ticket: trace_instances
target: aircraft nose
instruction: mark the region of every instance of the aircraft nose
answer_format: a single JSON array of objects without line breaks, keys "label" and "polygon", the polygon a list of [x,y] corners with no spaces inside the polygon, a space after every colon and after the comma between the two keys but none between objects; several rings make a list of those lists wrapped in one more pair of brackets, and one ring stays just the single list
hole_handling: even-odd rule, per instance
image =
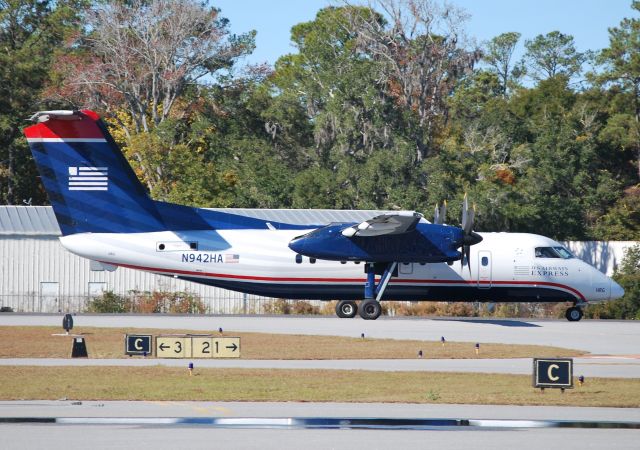
[{"label": "aircraft nose", "polygon": [[304,248],[305,246],[306,240],[304,236],[300,236],[293,239],[289,242],[288,247],[295,252],[301,254],[304,252]]},{"label": "aircraft nose", "polygon": [[623,297],[625,292],[623,288],[617,283],[613,280],[611,280],[610,283],[610,300],[614,300]]}]

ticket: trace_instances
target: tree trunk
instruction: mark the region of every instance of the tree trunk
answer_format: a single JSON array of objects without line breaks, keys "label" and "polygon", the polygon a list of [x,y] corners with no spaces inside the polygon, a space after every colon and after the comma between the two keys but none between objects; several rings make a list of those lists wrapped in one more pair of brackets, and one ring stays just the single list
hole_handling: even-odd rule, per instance
[{"label": "tree trunk", "polygon": [[15,204],[15,195],[14,182],[16,174],[15,171],[15,146],[11,143],[8,148],[9,152],[8,169],[7,192],[6,200],[7,204],[11,205]]},{"label": "tree trunk", "polygon": [[640,181],[640,134],[639,130],[640,124],[640,87],[639,82],[637,79],[634,85],[634,97],[635,109],[636,131],[636,140],[637,162],[637,170],[638,178]]}]

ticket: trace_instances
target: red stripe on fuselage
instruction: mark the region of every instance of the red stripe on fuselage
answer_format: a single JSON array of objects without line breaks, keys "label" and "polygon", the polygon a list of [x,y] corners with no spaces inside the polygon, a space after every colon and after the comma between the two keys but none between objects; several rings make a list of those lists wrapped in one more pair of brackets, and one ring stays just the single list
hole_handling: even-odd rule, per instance
[{"label": "red stripe on fuselage", "polygon": [[[269,282],[314,282],[337,283],[366,283],[366,278],[329,278],[307,277],[291,278],[293,277],[273,277],[246,275],[239,275],[189,271],[147,267],[124,264],[117,264],[122,267],[159,273],[163,273],[194,276],[199,277],[222,278],[252,281]],[[480,284],[487,285],[519,285],[533,287],[543,286],[552,287],[568,290],[578,296],[581,300],[586,301],[586,299],[582,293],[574,288],[563,284],[543,281],[481,281]],[[477,285],[479,281],[469,280],[434,280],[412,279],[393,279],[391,283],[402,284],[448,284]],[[106,264],[112,264],[114,263],[104,262]]]},{"label": "red stripe on fuselage", "polygon": [[69,138],[73,138],[80,139],[85,138],[89,139],[104,138],[103,133],[97,125],[96,122],[99,118],[93,111],[85,110],[81,112],[85,115],[79,121],[77,116],[69,116],[69,120],[53,118],[45,122],[41,122],[24,129],[24,133],[27,139],[41,138],[44,139],[58,138],[62,139]]}]

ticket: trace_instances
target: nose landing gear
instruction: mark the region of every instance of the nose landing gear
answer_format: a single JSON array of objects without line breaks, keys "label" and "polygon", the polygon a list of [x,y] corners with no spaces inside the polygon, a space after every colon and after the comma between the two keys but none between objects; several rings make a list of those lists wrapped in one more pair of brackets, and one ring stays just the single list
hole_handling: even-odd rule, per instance
[{"label": "nose landing gear", "polygon": [[568,308],[565,313],[565,316],[567,320],[572,322],[581,320],[583,316],[583,311],[581,310],[583,309],[578,306],[575,306]]}]

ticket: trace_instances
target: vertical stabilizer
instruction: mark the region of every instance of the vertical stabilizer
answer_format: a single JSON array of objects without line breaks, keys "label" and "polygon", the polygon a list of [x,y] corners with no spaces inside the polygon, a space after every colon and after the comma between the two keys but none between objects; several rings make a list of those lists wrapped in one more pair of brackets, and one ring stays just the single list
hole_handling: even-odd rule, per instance
[{"label": "vertical stabilizer", "polygon": [[102,232],[125,233],[161,231],[166,229],[153,201],[148,195],[98,115],[92,110],[76,111],[46,111],[35,114],[31,119],[37,124],[27,127],[24,131],[63,235],[86,232]]}]

